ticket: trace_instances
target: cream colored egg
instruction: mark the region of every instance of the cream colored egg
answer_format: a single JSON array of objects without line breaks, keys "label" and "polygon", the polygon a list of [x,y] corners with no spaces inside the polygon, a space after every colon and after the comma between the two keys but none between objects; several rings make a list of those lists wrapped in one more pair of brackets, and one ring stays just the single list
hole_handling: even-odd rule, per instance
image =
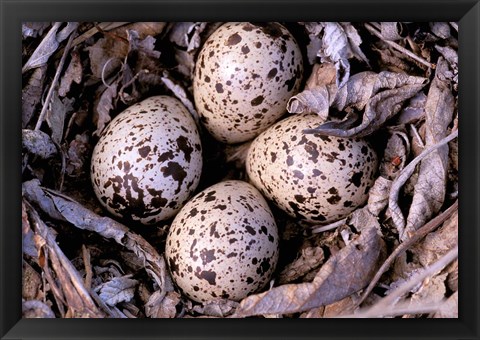
[{"label": "cream colored egg", "polygon": [[227,143],[238,143],[252,139],[280,118],[286,111],[286,104],[289,98],[297,93],[301,82],[303,71],[302,55],[298,45],[294,38],[285,27],[278,23],[238,23],[230,22],[221,26],[207,39],[197,59],[193,82],[193,88],[195,104],[205,128],[218,140]]},{"label": "cream colored egg", "polygon": [[170,96],[153,96],[128,108],[113,119],[104,131],[94,149],[91,162],[91,177],[94,191],[99,200],[108,211],[116,216],[146,224],[152,224],[172,217],[186,202],[197,187],[202,169],[202,151],[199,133],[192,117],[180,101]]},{"label": "cream colored egg", "polygon": [[327,223],[341,219],[366,202],[368,196],[369,188],[373,185],[377,168],[377,156],[370,144],[365,139],[347,139],[315,134],[304,134],[302,130],[318,127],[322,121],[317,114],[301,114],[292,116],[275,124],[255,139],[249,150],[246,163],[248,176],[254,185],[280,208],[292,216],[311,223]]},{"label": "cream colored egg", "polygon": [[278,233],[274,218],[264,198],[252,185],[242,181],[232,180],[218,183],[199,193],[184,206],[174,219],[167,236],[165,254],[172,278],[185,295],[196,301],[203,302],[219,298],[239,300],[264,287],[270,280],[278,259]]}]

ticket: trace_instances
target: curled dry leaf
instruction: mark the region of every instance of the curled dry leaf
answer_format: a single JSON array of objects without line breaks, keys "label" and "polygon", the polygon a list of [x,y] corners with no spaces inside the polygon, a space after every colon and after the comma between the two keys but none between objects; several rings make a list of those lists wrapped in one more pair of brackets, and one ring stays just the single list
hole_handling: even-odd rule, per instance
[{"label": "curled dry leaf", "polygon": [[317,114],[325,120],[327,119],[330,106],[334,100],[338,89],[336,83],[336,72],[335,65],[331,63],[324,63],[322,64],[315,64],[313,67],[312,73],[307,82],[304,90],[300,93],[290,98],[287,104],[287,111],[290,113],[304,113],[311,112]]},{"label": "curled dry leaf", "polygon": [[[332,121],[324,123],[317,128],[307,130],[304,132],[343,137],[363,137],[368,135],[380,128],[385,122],[399,112],[404,102],[418,93],[425,85],[426,78],[410,76],[404,74],[388,72],[381,72],[377,74],[372,72],[362,72],[351,77],[349,81],[343,87],[339,89],[332,106],[339,110],[343,110],[348,106],[352,106],[359,110],[365,108],[361,123],[356,126],[345,129],[345,121],[339,122]],[[351,118],[351,123],[355,122],[356,118]]]},{"label": "curled dry leaf", "polygon": [[373,215],[378,216],[385,208],[388,204],[389,195],[392,183],[392,181],[384,177],[379,176],[375,181],[373,186],[369,190],[368,204],[367,205],[369,210]]},{"label": "curled dry leaf", "polygon": [[[404,237],[408,237],[408,234],[419,228],[430,218],[439,211],[443,204],[446,192],[447,169],[448,163],[448,145],[444,145],[421,161],[418,180],[416,184],[413,199],[407,219]],[[432,83],[428,94],[425,108],[426,114],[426,120],[425,124],[426,128],[425,142],[427,147],[434,145],[444,138],[448,134],[447,129],[452,120],[454,107],[454,98],[451,92],[451,83],[447,80],[442,80],[437,75],[449,67],[444,59],[440,57],[437,67],[436,75]]]},{"label": "curled dry leaf", "polygon": [[110,306],[114,306],[121,302],[129,302],[133,298],[134,294],[138,281],[131,278],[132,274],[120,277],[116,277],[111,280],[100,285],[94,288],[95,292],[99,293],[99,296],[106,305]]},{"label": "curled dry leaf", "polygon": [[316,57],[320,57],[320,62],[330,62],[335,65],[337,72],[336,84],[341,87],[348,81],[350,74],[350,64],[348,59],[354,57],[367,63],[368,65],[368,60],[359,47],[362,41],[356,29],[349,23],[323,22],[313,23],[315,22],[309,22],[304,24],[311,41],[307,49],[310,63],[313,64]]},{"label": "curled dry leaf", "polygon": [[312,270],[316,269],[323,263],[324,257],[324,253],[322,247],[307,247],[302,249],[299,255],[296,260],[286,266],[279,275],[278,282],[279,284],[283,284],[291,282],[305,275]]},{"label": "curled dry leaf", "polygon": [[383,242],[379,233],[379,225],[375,217],[365,209],[358,210],[353,214],[362,215],[355,218],[356,222],[365,223],[354,227],[361,231],[360,235],[328,260],[320,269],[312,283],[289,284],[276,287],[266,292],[249,296],[242,300],[235,316],[242,317],[264,314],[286,314],[306,311],[316,307],[327,305],[340,300],[365,287],[373,276],[378,265],[379,258],[383,252]]},{"label": "curled dry leaf", "polygon": [[426,95],[422,92],[420,92],[411,98],[406,106],[402,109],[398,115],[396,122],[398,125],[415,123],[425,118],[425,111]]}]

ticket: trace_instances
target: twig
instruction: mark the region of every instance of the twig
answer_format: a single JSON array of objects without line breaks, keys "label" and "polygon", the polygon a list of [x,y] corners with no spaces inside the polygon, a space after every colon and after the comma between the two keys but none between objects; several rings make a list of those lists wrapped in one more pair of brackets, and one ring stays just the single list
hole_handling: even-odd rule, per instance
[{"label": "twig", "polygon": [[414,124],[409,124],[410,128],[411,128],[412,132],[417,140],[418,144],[423,148],[425,147],[425,145]]},{"label": "twig", "polygon": [[90,253],[87,247],[83,244],[82,247],[82,253],[85,270],[86,275],[85,276],[85,281],[84,285],[87,290],[91,290],[92,280],[93,274],[92,270],[90,257]]},{"label": "twig", "polygon": [[394,42],[389,40],[385,39],[380,32],[379,32],[371,25],[367,23],[365,23],[365,27],[372,33],[386,43],[401,52],[405,54],[411,58],[426,66],[430,68],[435,69],[436,65],[429,62],[413,53],[405,48]]},{"label": "twig", "polygon": [[458,129],[451,133],[451,134],[440,141],[436,144],[429,147],[423,150],[421,154],[411,161],[398,175],[398,176],[391,185],[391,189],[389,197],[389,210],[391,214],[394,223],[399,233],[401,239],[403,239],[403,234],[405,222],[405,219],[399,207],[397,202],[400,190],[400,189],[408,179],[413,173],[417,164],[419,163],[428,155],[457,137],[458,137]]},{"label": "twig", "polygon": [[451,250],[432,265],[426,268],[420,272],[413,276],[407,281],[391,293],[382,299],[369,309],[368,308],[368,313],[379,315],[384,315],[386,310],[392,307],[398,299],[408,292],[418,284],[428,277],[432,276],[439,272],[458,257],[458,245]]},{"label": "twig", "polygon": [[414,244],[418,241],[422,239],[428,234],[449,218],[458,208],[458,200],[456,200],[454,204],[441,214],[436,217],[432,219],[422,227],[417,230],[412,236],[412,237],[398,246],[381,266],[360,299],[355,306],[359,306],[367,297],[371,292],[380,278],[388,269],[397,257],[398,255],[407,250],[410,246]]},{"label": "twig", "polygon": [[323,232],[334,229],[345,224],[346,220],[346,218],[340,220],[329,224],[324,226],[318,227],[312,230],[311,232],[314,233],[318,233]]},{"label": "twig", "polygon": [[71,45],[75,34],[72,32],[71,36],[70,36],[59,64],[56,71],[55,75],[50,87],[46,98],[45,103],[41,110],[39,118],[35,127],[35,130],[39,130],[45,118],[46,113],[53,94],[55,88],[57,84],[62,70],[69,50],[70,50]]},{"label": "twig", "polygon": [[393,306],[390,306],[383,310],[371,310],[373,309],[361,310],[353,314],[343,315],[337,316],[340,318],[373,318],[390,317],[404,315],[424,314],[436,312],[441,309],[442,305],[446,302],[444,300],[440,302],[429,303],[421,302],[411,305],[411,302],[403,302]]}]

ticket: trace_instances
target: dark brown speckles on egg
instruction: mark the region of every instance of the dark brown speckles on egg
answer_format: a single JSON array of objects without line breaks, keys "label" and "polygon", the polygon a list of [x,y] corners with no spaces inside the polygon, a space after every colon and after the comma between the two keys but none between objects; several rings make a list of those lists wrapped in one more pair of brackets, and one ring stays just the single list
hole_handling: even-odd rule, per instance
[{"label": "dark brown speckles on egg", "polygon": [[[321,124],[321,118],[315,114],[298,114],[275,124],[255,139],[250,146],[246,163],[248,176],[254,185],[277,206],[292,216],[313,223],[327,223],[343,218],[367,200],[368,190],[373,184],[377,167],[377,158],[371,146],[364,140],[359,139],[353,140],[315,134],[303,134],[303,130],[316,127]],[[275,152],[275,160],[264,155],[269,155]]]},{"label": "dark brown speckles on egg", "polygon": [[202,160],[200,138],[194,121],[187,109],[175,98],[164,96],[156,96],[147,99],[130,107],[115,117],[110,123],[100,138],[92,154],[91,169],[91,176],[94,192],[106,209],[114,215],[146,224],[152,224],[170,217],[185,203],[195,189],[199,181],[202,168]]},{"label": "dark brown speckles on egg", "polygon": [[171,225],[167,237],[165,253],[172,277],[179,288],[190,298],[197,301],[204,302],[220,296],[235,300],[239,300],[267,284],[277,263],[278,255],[278,233],[273,216],[265,200],[253,186],[241,181],[225,181],[206,189],[192,198],[178,214]]},{"label": "dark brown speckles on egg", "polygon": [[253,138],[272,124],[286,112],[286,104],[289,98],[298,92],[303,72],[303,59],[299,48],[295,40],[285,27],[277,23],[226,23],[219,28],[208,38],[199,54],[194,75],[193,85],[195,105],[207,130],[219,141],[229,143],[239,143]]}]

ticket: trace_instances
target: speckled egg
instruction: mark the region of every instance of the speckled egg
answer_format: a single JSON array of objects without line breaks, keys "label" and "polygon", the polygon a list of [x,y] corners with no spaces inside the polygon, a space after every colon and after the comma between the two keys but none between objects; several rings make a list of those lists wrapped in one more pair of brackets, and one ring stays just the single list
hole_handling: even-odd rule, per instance
[{"label": "speckled egg", "polygon": [[172,217],[185,203],[197,187],[202,169],[202,153],[200,137],[193,119],[181,102],[170,96],[153,96],[130,107],[115,117],[104,131],[94,149],[91,162],[91,178],[95,194],[106,209],[114,215],[129,220],[138,221],[144,224],[152,224]]},{"label": "speckled egg", "polygon": [[296,41],[286,28],[278,23],[226,23],[216,30],[206,41],[197,59],[193,82],[193,91],[196,108],[206,129],[219,141],[230,144],[242,142],[252,139],[280,118],[286,111],[286,104],[289,98],[298,92],[303,72],[302,54]]},{"label": "speckled egg", "polygon": [[237,301],[262,288],[269,282],[278,260],[278,233],[274,218],[265,199],[253,186],[243,181],[230,180],[215,184],[199,193],[182,208],[175,218],[169,230],[166,242],[165,256],[174,282],[192,300],[203,302],[218,298],[223,298]]},{"label": "speckled egg", "polygon": [[246,165],[249,178],[260,191],[280,208],[292,216],[310,223],[323,224],[341,219],[366,202],[369,189],[373,184],[377,168],[377,157],[375,151],[365,139],[347,139],[315,134],[303,134],[303,130],[319,126],[323,122],[317,114],[303,114],[292,116],[277,123],[264,132],[253,141],[247,156]]}]

